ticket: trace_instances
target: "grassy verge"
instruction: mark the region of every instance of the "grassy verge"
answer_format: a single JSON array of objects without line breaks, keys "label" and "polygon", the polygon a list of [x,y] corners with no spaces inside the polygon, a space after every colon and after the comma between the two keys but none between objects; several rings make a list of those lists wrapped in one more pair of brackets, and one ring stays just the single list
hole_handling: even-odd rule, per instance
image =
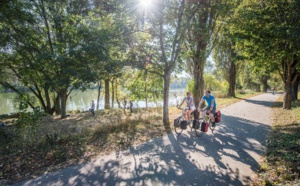
[{"label": "grassy verge", "polygon": [[281,102],[274,105],[273,110],[273,125],[272,130],[268,138],[267,143],[267,149],[266,154],[264,160],[261,165],[261,169],[258,178],[257,185],[300,185],[300,139],[300,102],[298,101],[293,103],[293,107],[292,110],[283,110],[282,107],[283,96],[281,96],[278,101]]},{"label": "grassy verge", "polygon": [[34,178],[37,176],[62,168],[84,162],[100,155],[105,155],[115,151],[126,149],[130,146],[137,145],[164,134],[164,128],[161,122],[162,118],[158,113],[156,109],[148,109],[147,113],[143,108],[137,112],[131,115],[128,113],[124,114],[123,110],[97,111],[93,117],[91,113],[83,113],[73,114],[69,117],[62,120],[57,117],[48,116],[43,118],[37,131],[32,135],[22,138],[14,134],[14,126],[9,124],[7,127],[0,127],[0,184],[12,183],[29,178]]},{"label": "grassy verge", "polygon": [[[162,122],[162,108],[153,108],[151,109],[140,109],[131,114],[122,112],[124,110],[109,110],[97,111],[93,117],[90,112],[80,113],[74,113],[69,117],[62,120],[58,117],[50,116],[43,117],[42,120],[35,131],[30,133],[25,133],[20,136],[16,135],[12,118],[5,121],[9,125],[5,127],[0,127],[0,184],[14,183],[29,178],[34,178],[40,175],[69,166],[88,161],[93,158],[102,155],[108,154],[114,151],[122,150],[134,145],[140,144],[149,140],[166,134]],[[223,98],[217,99],[218,109],[220,109],[246,98],[257,95],[257,93],[249,92],[244,94],[240,94],[235,98]],[[180,114],[175,107],[170,107],[170,119],[175,119]]]}]

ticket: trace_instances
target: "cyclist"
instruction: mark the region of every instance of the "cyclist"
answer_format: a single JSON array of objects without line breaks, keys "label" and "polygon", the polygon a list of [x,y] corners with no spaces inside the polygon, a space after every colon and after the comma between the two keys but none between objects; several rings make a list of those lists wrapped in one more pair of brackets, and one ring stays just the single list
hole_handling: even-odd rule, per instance
[{"label": "cyclist", "polygon": [[186,102],[186,107],[184,113],[184,117],[186,121],[187,119],[190,120],[190,117],[191,113],[195,110],[195,106],[192,96],[191,98],[191,93],[189,92],[187,92],[187,96],[183,98],[182,102],[179,107],[181,107],[184,102]]},{"label": "cyclist", "polygon": [[216,104],[215,97],[212,95],[210,90],[206,90],[205,94],[202,98],[199,104],[198,109],[199,111],[201,107],[204,102],[204,100],[206,101],[207,105],[204,109],[209,116],[213,126],[215,125],[215,120],[214,116],[216,112]]}]

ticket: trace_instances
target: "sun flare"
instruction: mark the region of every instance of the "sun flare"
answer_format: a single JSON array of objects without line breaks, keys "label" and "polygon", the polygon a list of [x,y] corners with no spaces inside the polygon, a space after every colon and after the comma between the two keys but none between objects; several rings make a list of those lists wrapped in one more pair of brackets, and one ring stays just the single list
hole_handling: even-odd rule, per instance
[{"label": "sun flare", "polygon": [[152,2],[152,0],[140,0],[140,4],[144,7],[146,8],[150,6],[151,6]]}]

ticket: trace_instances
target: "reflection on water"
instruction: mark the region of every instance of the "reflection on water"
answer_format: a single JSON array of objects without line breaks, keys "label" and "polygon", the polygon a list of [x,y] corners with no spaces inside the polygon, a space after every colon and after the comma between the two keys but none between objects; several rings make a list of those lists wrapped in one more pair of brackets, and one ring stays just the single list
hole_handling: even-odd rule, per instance
[{"label": "reflection on water", "polygon": [[[67,109],[68,111],[73,110],[77,110],[84,111],[88,110],[91,106],[92,99],[93,100],[97,101],[97,90],[88,90],[84,92],[78,91],[73,91],[69,97],[67,104]],[[1,93],[0,96],[0,114],[7,114],[11,113],[18,112],[18,109],[14,108],[13,98],[17,94],[13,93]],[[183,89],[172,89],[174,90],[170,90],[169,101],[170,106],[172,105],[176,105],[176,100],[174,94],[178,95],[177,99],[183,98],[185,90]],[[133,107],[137,108],[138,107],[144,107],[146,106],[145,101],[140,101],[136,102],[133,102]],[[101,109],[105,108],[104,107],[104,94],[101,93],[101,97],[99,107]],[[147,106],[152,107],[159,105],[160,106],[162,105],[162,101],[158,101],[157,103],[149,102]],[[117,107],[117,103],[115,100],[115,103],[114,107]],[[123,105],[123,100],[119,100],[121,101],[121,105]]]}]

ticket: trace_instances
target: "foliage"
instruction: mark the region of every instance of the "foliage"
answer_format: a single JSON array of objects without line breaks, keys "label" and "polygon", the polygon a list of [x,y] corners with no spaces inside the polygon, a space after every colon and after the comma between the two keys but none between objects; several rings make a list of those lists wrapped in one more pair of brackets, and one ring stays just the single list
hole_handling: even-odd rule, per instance
[{"label": "foliage", "polygon": [[126,79],[132,79],[132,81],[127,82],[125,88],[130,91],[130,98],[135,101],[141,100],[154,101],[159,100],[162,98],[163,94],[163,79],[159,76],[155,74],[148,73],[147,70],[143,71],[141,70],[134,71],[132,71],[128,74]]},{"label": "foliage", "polygon": [[[3,12],[0,16],[1,28],[2,31],[11,30],[5,33],[6,40],[1,44],[1,51],[3,58],[1,65],[7,69],[7,73],[13,73],[15,77],[31,90],[38,99],[41,105],[46,112],[53,113],[53,102],[51,105],[51,94],[56,93],[61,99],[62,113],[62,117],[65,117],[65,110],[66,98],[74,88],[79,88],[85,86],[94,79],[90,64],[94,60],[86,60],[86,57],[91,57],[88,54],[93,52],[96,48],[101,49],[101,51],[97,50],[98,56],[104,56],[103,42],[99,42],[96,46],[89,43],[86,34],[95,35],[90,28],[90,22],[85,20],[90,18],[88,13],[92,7],[86,2],[78,0],[74,1],[20,1],[16,0],[12,3],[5,2]],[[18,91],[10,82],[1,82],[1,84],[9,87],[18,93]],[[94,50],[87,50],[92,47]],[[85,65],[81,64],[85,61]]]},{"label": "foliage", "polygon": [[275,1],[277,0],[263,1],[257,0],[251,1],[243,0],[235,10],[235,12],[230,22],[230,29],[236,39],[236,49],[239,54],[252,61],[257,69],[264,69],[267,71],[272,71],[277,70],[279,73],[285,86],[285,96],[283,108],[287,109],[291,109],[292,97],[293,96],[292,85],[299,84],[299,59],[300,39],[299,35],[300,23],[299,15],[300,7],[299,1],[295,0],[287,1]]},{"label": "foliage", "polygon": [[15,132],[19,139],[18,139],[22,147],[29,145],[31,145],[36,142],[37,138],[33,138],[31,137],[36,136],[37,130],[39,127],[40,121],[42,117],[45,113],[41,112],[39,108],[36,108],[32,111],[28,111],[28,103],[26,95],[22,96],[24,97],[19,97],[19,111],[18,118],[15,123]]},{"label": "foliage", "polygon": [[16,126],[16,132],[17,134],[20,138],[21,143],[26,143],[30,144],[34,143],[36,139],[32,139],[31,137],[36,135],[37,130],[39,126],[39,122],[44,114],[44,113],[37,109],[34,109],[33,112],[28,112],[20,111],[18,119],[15,124]]},{"label": "foliage", "polygon": [[[226,80],[221,80],[221,81],[213,74],[205,74],[204,76],[205,86],[204,84],[205,89],[209,89],[210,90],[214,93],[215,92],[225,92],[225,95],[228,88],[228,82],[224,81]],[[189,91],[193,89],[194,85],[194,80],[190,80],[188,83],[186,90]]]}]

